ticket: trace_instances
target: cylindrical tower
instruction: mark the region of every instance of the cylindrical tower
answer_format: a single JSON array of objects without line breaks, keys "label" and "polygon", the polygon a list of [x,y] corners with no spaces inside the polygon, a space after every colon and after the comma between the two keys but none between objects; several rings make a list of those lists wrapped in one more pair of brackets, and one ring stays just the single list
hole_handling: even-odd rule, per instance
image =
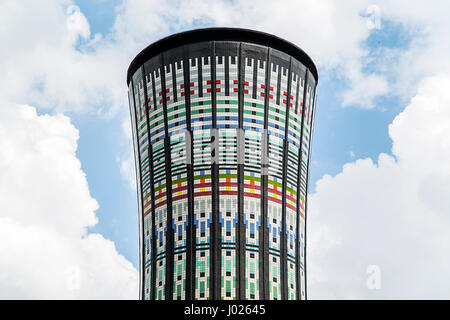
[{"label": "cylindrical tower", "polygon": [[245,29],[227,28],[206,28],[179,33],[153,43],[138,54],[129,67],[127,78],[134,142],[137,178],[140,225],[140,287],[142,299],[306,299],[305,228],[310,144],[318,76],[314,63],[300,48],[273,35]]}]

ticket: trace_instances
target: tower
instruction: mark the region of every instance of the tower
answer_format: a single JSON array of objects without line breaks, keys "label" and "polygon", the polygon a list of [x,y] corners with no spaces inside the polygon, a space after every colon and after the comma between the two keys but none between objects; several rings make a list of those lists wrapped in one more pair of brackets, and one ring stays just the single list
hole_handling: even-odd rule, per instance
[{"label": "tower", "polygon": [[207,28],[178,33],[153,43],[136,56],[128,70],[127,80],[134,141],[140,224],[140,286],[142,299],[306,299],[305,231],[309,164],[316,86],[318,78],[317,70],[311,59],[298,47],[273,35],[245,29],[227,28]]}]

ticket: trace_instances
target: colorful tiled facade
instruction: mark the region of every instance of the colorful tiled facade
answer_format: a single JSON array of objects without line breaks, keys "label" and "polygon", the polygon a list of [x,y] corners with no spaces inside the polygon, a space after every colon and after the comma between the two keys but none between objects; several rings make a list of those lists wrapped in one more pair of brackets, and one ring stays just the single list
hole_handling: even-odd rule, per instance
[{"label": "colorful tiled facade", "polygon": [[306,271],[305,267],[306,217],[308,174],[317,74],[314,66],[304,53],[294,55],[292,49],[301,50],[288,43],[286,53],[283,46],[269,38],[266,46],[247,35],[266,36],[252,31],[235,29],[229,39],[214,40],[214,28],[205,39],[198,31],[192,31],[190,41],[151,50],[138,66],[130,67],[128,88],[135,149],[141,235],[141,299],[306,299]]}]

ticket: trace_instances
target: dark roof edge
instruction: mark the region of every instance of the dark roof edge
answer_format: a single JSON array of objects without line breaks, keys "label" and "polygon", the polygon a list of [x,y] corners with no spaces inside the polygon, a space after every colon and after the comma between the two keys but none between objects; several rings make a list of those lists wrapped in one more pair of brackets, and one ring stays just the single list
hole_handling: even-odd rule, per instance
[{"label": "dark roof edge", "polygon": [[313,61],[304,51],[294,44],[276,36],[268,33],[248,29],[219,27],[195,29],[174,34],[159,40],[151,44],[141,51],[133,60],[128,68],[127,77],[127,86],[132,76],[138,69],[141,66],[151,58],[162,52],[187,44],[191,43],[207,41],[237,41],[248,42],[271,47],[293,56],[307,67],[313,75],[316,81],[318,80],[318,71]]}]

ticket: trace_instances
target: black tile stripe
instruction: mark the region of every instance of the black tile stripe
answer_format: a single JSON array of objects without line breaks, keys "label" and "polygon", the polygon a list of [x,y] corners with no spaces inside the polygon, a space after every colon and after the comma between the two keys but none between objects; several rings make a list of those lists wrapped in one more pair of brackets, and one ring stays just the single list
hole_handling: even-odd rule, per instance
[{"label": "black tile stripe", "polygon": [[[152,295],[151,300],[156,300],[156,228],[155,215],[154,182],[154,177],[152,177],[152,206],[152,230],[153,234],[152,241],[152,271],[151,269],[152,277],[152,291],[151,289]],[[157,100],[156,99],[155,80],[153,72],[149,70],[149,74],[152,78],[153,105],[154,110],[155,109]],[[151,164],[153,169],[153,149],[151,144],[149,139],[150,148],[149,150],[151,157]],[[149,138],[150,140],[150,130],[149,132]],[[153,170],[152,173],[153,176]]]},{"label": "black tile stripe", "polygon": [[[253,99],[257,99],[257,81],[258,65],[258,61],[256,57],[253,60],[253,80],[252,93],[252,97]],[[249,58],[250,60],[250,57]]]},{"label": "black tile stripe", "polygon": [[[281,274],[282,286],[281,299],[285,300],[289,299],[288,292],[288,278],[287,255],[287,247],[286,243],[287,239],[286,234],[286,201],[287,179],[287,171],[288,149],[288,134],[290,103],[291,88],[292,74],[292,57],[290,57],[287,77],[287,95],[286,99],[285,132],[285,138],[283,142],[283,162],[282,185],[282,229],[280,249],[281,249]],[[279,74],[279,85],[281,84],[280,79],[281,71]]]},{"label": "black tile stripe", "polygon": [[213,40],[210,44],[210,56],[211,61],[210,68],[211,74],[212,126],[213,130],[211,130],[211,161],[211,184],[212,194],[211,198],[212,202],[212,224],[210,229],[211,233],[210,250],[211,267],[210,272],[210,297],[214,300],[220,299],[221,262],[221,248],[220,250],[221,231],[219,217],[219,173],[218,169],[219,149],[219,137],[217,133],[216,96],[216,64],[215,43]]},{"label": "black tile stripe", "polygon": [[242,41],[239,44],[238,71],[238,122],[239,128],[237,137],[238,155],[237,177],[238,187],[238,222],[236,239],[237,237],[236,260],[236,272],[238,280],[236,285],[237,289],[237,299],[241,300],[245,298],[245,238],[244,215],[244,202],[243,195],[244,189],[243,185],[244,181],[244,167],[242,159],[243,151],[245,147],[244,137],[242,136],[243,120],[244,88],[245,71],[243,47]]},{"label": "black tile stripe", "polygon": [[224,55],[224,62],[225,84],[225,96],[227,96],[227,98],[230,94],[229,86],[230,88],[229,79],[230,78],[229,71],[229,60],[231,56],[231,50],[230,52],[227,56],[227,54]]},{"label": "black tile stripe", "polygon": [[[195,57],[193,55],[192,57],[194,65],[197,66],[198,82],[197,81],[198,87],[198,97],[203,97],[203,84],[202,63],[201,59],[202,55],[199,55],[197,61],[195,61]],[[195,247],[194,245],[195,250],[194,255],[194,266],[193,273],[194,279],[196,276],[196,255],[198,250],[199,252],[199,249],[197,249],[196,239],[196,235],[194,234],[195,243],[194,241]],[[195,300],[195,285],[193,288],[193,296]],[[201,143],[203,149],[203,144],[204,142],[202,137]],[[198,169],[194,167],[194,171],[198,171]],[[194,280],[194,286],[195,284],[195,278]],[[195,205],[194,207],[194,212],[195,210]],[[195,216],[195,211],[194,214]]]},{"label": "black tile stripe", "polygon": [[[156,250],[155,251],[156,246],[155,222],[154,194],[153,171],[153,158],[151,141],[150,136],[149,112],[148,107],[148,102],[147,81],[144,66],[142,66],[141,71],[142,73],[144,98],[145,104],[145,111],[147,132],[148,142],[149,172],[151,200],[152,212],[151,210],[152,219],[151,230],[152,234],[151,253],[152,255],[151,260],[152,272],[154,267],[156,263],[156,256],[154,257],[152,256],[156,255]],[[155,284],[155,280],[152,275],[152,280],[151,299],[153,299],[155,294],[155,289],[152,284]],[[155,99],[152,100],[155,101]]]},{"label": "black tile stripe", "polygon": [[[301,164],[300,166],[301,154],[301,131],[300,133],[300,147],[297,159],[298,163],[297,170],[297,182],[296,180],[297,187],[296,210],[296,235],[295,242],[296,240],[295,249],[295,256],[296,276],[295,280],[296,284],[296,299],[298,300],[300,299],[299,292],[299,285],[298,281],[299,273],[299,248],[298,244],[299,228],[299,197],[300,173]],[[299,113],[299,94],[301,78],[301,73],[297,71],[297,85],[295,101],[295,113]],[[300,130],[302,129],[300,124]]]},{"label": "black tile stripe", "polygon": [[203,97],[203,79],[202,64],[202,60],[201,62],[202,57],[200,56],[199,55],[197,63],[198,77],[198,96],[199,98]]},{"label": "black tile stripe", "polygon": [[[298,161],[298,173],[297,196],[297,219],[296,242],[296,255],[297,267],[296,271],[297,285],[297,299],[301,301],[301,286],[300,253],[300,203],[301,181],[301,172],[303,154],[302,152],[302,148],[304,121],[305,117],[304,116],[306,101],[306,97],[308,76],[308,72],[305,73],[304,81],[303,98],[302,100],[303,106],[301,106],[301,126],[300,143],[300,147]],[[299,77],[299,85],[301,79]],[[306,208],[306,201],[305,203],[305,210]],[[300,85],[298,90],[299,92]]]},{"label": "black tile stripe", "polygon": [[262,146],[262,169],[263,175],[261,175],[261,211],[262,215],[261,219],[260,240],[260,262],[260,299],[270,299],[269,288],[269,234],[267,222],[268,208],[267,209],[268,201],[268,179],[267,175],[268,165],[268,136],[267,132],[268,124],[268,112],[270,88],[271,66],[271,48],[268,48],[267,54],[266,65],[265,90],[264,109],[264,128]]},{"label": "black tile stripe", "polygon": [[[280,105],[280,101],[281,87],[281,76],[282,72],[281,68],[281,64],[279,65],[278,66],[277,84],[276,100],[276,104],[279,105]],[[275,71],[277,66],[274,62],[273,71]]]},{"label": "black tile stripe", "polygon": [[[253,65],[254,63],[253,70],[253,75],[252,79],[253,83],[252,98],[254,99],[258,98],[256,97],[257,91],[257,83],[258,65],[258,60],[255,56],[253,59]],[[260,265],[261,267],[261,256],[259,256]],[[259,294],[261,294],[261,288],[259,288],[260,290]],[[250,59],[250,58],[247,54],[248,59]],[[247,165],[247,169],[249,167],[251,167]],[[261,195],[260,197],[260,202],[261,200]],[[261,242],[261,240],[258,241]],[[245,146],[244,147],[245,149]],[[259,251],[259,248],[258,249]]]},{"label": "black tile stripe", "polygon": [[171,164],[170,138],[168,134],[167,106],[166,95],[165,72],[167,67],[164,63],[164,58],[163,54],[159,54],[160,64],[160,71],[162,96],[165,133],[164,143],[165,157],[166,188],[167,229],[166,234],[166,264],[165,268],[166,272],[165,289],[165,300],[173,300],[173,284],[174,268],[173,255],[174,245],[173,241],[174,237],[172,210],[172,187]]},{"label": "black tile stripe", "polygon": [[191,127],[190,91],[190,70],[188,45],[184,45],[183,67],[184,79],[185,102],[186,114],[186,126],[187,130],[186,137],[186,150],[187,172],[188,194],[188,214],[187,237],[186,272],[186,300],[194,300],[195,278],[195,235],[194,212],[194,200],[193,177],[193,143]]},{"label": "black tile stripe", "polygon": [[[176,79],[177,73],[176,75],[177,68],[175,64],[176,63],[172,63],[172,87],[173,93],[172,91],[173,101],[174,103],[178,101],[177,94],[177,83]],[[179,63],[179,62],[180,61],[176,62]]]},{"label": "black tile stripe", "polygon": [[297,71],[297,85],[295,101],[295,106],[293,106],[295,109],[295,113],[298,113],[299,111],[299,92],[300,88],[301,72],[299,68]]}]

